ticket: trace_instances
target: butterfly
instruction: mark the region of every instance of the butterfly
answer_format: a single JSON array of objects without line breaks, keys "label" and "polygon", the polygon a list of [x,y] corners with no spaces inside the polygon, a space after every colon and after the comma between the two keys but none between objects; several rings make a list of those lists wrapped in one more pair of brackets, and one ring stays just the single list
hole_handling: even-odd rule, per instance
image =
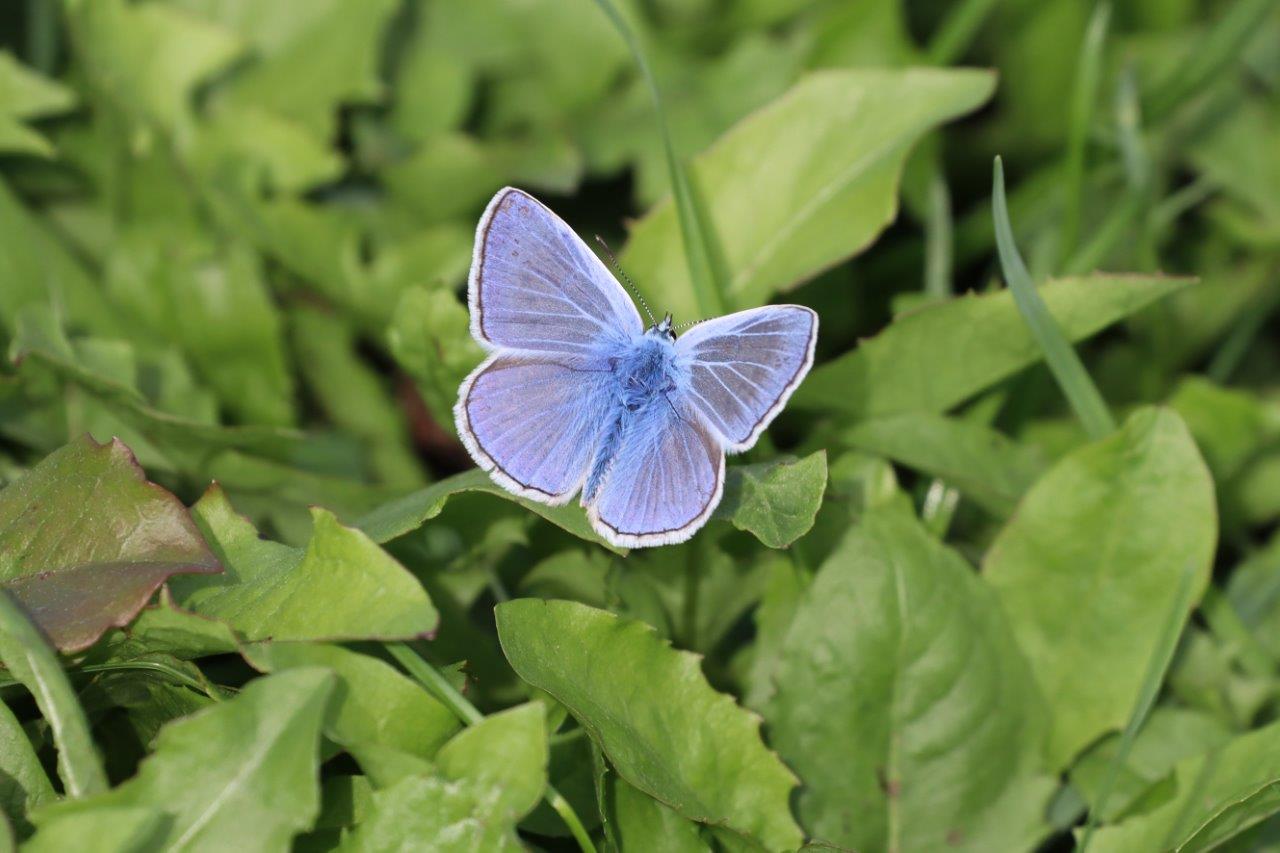
[{"label": "butterfly", "polygon": [[685,541],[704,525],[722,498],[726,455],[750,449],[784,405],[812,366],[818,327],[817,313],[800,305],[769,305],[702,322],[677,338],[670,314],[646,327],[623,287],[588,246],[551,210],[522,190],[506,188],[494,195],[478,224],[468,288],[471,336],[490,354],[461,384],[454,412],[458,434],[476,463],[510,493],[546,504],[561,505],[579,493],[593,529],[616,547],[644,547]]}]

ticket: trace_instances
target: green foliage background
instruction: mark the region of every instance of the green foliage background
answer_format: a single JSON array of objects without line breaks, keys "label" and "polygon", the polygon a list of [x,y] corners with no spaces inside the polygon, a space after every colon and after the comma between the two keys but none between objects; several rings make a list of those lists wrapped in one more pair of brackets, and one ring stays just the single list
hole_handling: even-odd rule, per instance
[{"label": "green foliage background", "polygon": [[[25,0],[0,10],[0,492],[0,849],[597,850],[1260,850],[1280,845],[1280,539],[1280,337],[1280,9],[1273,0],[732,0],[63,0]],[[627,554],[598,540],[578,506],[551,508],[512,498],[471,467],[448,415],[460,381],[480,359],[461,298],[478,212],[507,183],[533,191],[585,236],[604,235],[652,305],[685,320],[782,299],[821,313],[818,364],[768,436],[730,466],[724,503],[688,544]],[[653,72],[662,113],[636,60],[612,10]]]}]

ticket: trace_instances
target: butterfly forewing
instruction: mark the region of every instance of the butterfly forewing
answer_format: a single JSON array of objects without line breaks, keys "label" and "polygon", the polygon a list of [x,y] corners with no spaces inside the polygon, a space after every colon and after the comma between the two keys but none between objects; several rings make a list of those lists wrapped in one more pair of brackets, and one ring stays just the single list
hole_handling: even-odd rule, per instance
[{"label": "butterfly forewing", "polygon": [[778,305],[747,310],[698,324],[676,341],[677,354],[687,374],[689,399],[702,417],[720,436],[727,450],[740,451],[752,446],[805,376],[812,363],[818,323],[815,312],[802,306]]},{"label": "butterfly forewing", "polygon": [[478,227],[469,287],[472,334],[479,342],[492,348],[571,354],[597,353],[602,346],[624,342],[643,330],[642,322],[627,293],[585,243],[553,212],[524,192],[507,187],[493,198]]}]

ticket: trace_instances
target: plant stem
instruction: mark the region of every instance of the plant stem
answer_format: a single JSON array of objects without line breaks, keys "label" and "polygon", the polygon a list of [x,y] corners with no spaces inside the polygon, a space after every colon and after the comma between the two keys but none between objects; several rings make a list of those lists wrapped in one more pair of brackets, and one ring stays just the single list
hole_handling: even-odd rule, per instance
[{"label": "plant stem", "polygon": [[925,226],[925,293],[932,298],[943,299],[952,296],[953,226],[950,193],[940,166],[930,181],[928,193],[928,211]]},{"label": "plant stem", "polygon": [[[474,725],[484,719],[484,715],[464,696],[429,662],[404,643],[386,643],[386,649],[431,695],[443,704],[466,726]],[[560,816],[574,837],[583,853],[596,853],[596,848],[580,819],[569,803],[548,780],[544,797],[546,801]]]},{"label": "plant stem", "polygon": [[1074,250],[1079,236],[1082,213],[1085,155],[1089,132],[1091,128],[1100,85],[1102,57],[1112,8],[1108,2],[1101,2],[1095,8],[1087,27],[1079,58],[1071,106],[1063,184],[1066,193],[1058,258],[1068,258]]},{"label": "plant stem", "polygon": [[1064,335],[1037,290],[1017,250],[1008,214],[1001,157],[995,157],[993,172],[993,213],[999,258],[1006,282],[1025,322],[1044,353],[1046,362],[1071,406],[1091,437],[1096,440],[1109,434],[1115,429],[1114,419],[1076,352]]}]

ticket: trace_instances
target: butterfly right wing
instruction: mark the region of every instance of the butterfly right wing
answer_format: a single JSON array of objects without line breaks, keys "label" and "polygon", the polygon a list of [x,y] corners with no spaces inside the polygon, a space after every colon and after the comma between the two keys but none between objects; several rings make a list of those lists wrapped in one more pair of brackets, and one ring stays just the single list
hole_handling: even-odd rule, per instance
[{"label": "butterfly right wing", "polygon": [[454,413],[458,433],[476,463],[510,492],[542,503],[562,504],[580,489],[613,401],[608,362],[600,357],[558,356],[534,353],[520,354],[500,352],[493,354],[464,381]]},{"label": "butterfly right wing", "polygon": [[497,192],[479,221],[469,281],[469,302],[472,336],[486,348],[575,355],[588,355],[629,340],[644,331],[641,319],[627,293],[588,246],[553,212],[525,192],[509,187]]}]

